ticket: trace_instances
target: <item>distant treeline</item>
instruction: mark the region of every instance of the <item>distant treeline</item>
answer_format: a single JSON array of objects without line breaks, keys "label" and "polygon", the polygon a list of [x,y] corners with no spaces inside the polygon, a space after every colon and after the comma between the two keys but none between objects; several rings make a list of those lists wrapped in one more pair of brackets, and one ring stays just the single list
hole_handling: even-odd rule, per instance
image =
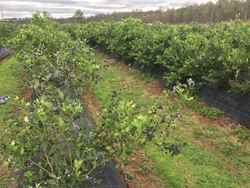
[{"label": "distant treeline", "polygon": [[[132,17],[138,18],[148,23],[158,22],[175,24],[184,23],[196,22],[203,23],[210,23],[240,19],[243,20],[250,20],[250,0],[219,0],[215,2],[209,2],[204,4],[198,5],[192,5],[181,8],[175,9],[167,9],[167,10],[163,8],[156,11],[150,11],[144,12],[139,10],[135,10],[131,12],[124,12],[108,14],[99,14],[95,16],[88,18],[84,17],[84,11],[82,16],[78,17],[75,15],[70,18],[61,18],[56,20],[61,23],[74,23],[94,21],[102,21],[100,20],[109,21],[119,21],[123,19],[123,18]],[[30,19],[31,18],[17,19],[8,19],[4,21],[16,22],[21,23],[29,23]]]},{"label": "distant treeline", "polygon": [[215,3],[211,2],[199,5],[191,5],[183,8],[153,11],[145,12],[138,11],[119,13],[115,13],[108,15],[98,15],[94,17],[88,18],[89,21],[112,20],[120,20],[123,18],[132,16],[133,17],[139,18],[146,22],[156,22],[158,21],[164,23],[188,23],[192,22],[209,23],[224,21],[228,21],[237,19],[248,20],[250,19],[250,0],[219,0]]}]

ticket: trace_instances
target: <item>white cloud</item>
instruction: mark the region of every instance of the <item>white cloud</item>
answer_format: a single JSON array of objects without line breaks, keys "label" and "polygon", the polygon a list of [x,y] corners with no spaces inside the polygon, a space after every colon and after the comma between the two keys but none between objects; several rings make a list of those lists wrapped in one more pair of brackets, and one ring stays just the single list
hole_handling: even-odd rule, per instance
[{"label": "white cloud", "polygon": [[107,13],[123,11],[128,11],[136,9],[149,10],[154,10],[160,7],[179,7],[187,5],[194,3],[203,3],[209,0],[35,0],[37,1],[31,0],[0,0],[0,8],[1,14],[4,18],[17,17],[24,17],[31,16],[34,12],[39,11],[45,11],[49,12],[52,16],[59,17],[68,17],[72,16],[77,9],[80,9],[84,11],[86,15],[93,15],[101,13]]}]

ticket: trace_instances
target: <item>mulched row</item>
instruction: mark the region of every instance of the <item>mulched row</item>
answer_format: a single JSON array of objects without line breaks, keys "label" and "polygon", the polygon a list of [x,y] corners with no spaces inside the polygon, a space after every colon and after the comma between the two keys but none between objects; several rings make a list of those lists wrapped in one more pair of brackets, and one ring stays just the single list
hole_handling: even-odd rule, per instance
[{"label": "mulched row", "polygon": [[247,127],[250,128],[250,95],[243,95],[237,94],[220,89],[216,88],[204,88],[201,93],[201,96],[204,101],[211,106],[213,106],[223,111],[229,117]]},{"label": "mulched row", "polygon": [[[89,181],[84,182],[84,184],[80,187],[83,188],[127,188],[127,186],[119,171],[116,167],[116,166],[115,162],[111,161],[110,163],[106,164],[105,168],[99,169],[94,173],[94,178],[89,180]],[[88,130],[94,129],[96,126],[96,125],[90,114],[88,112],[84,112],[81,117],[78,121],[79,127],[83,126]]]},{"label": "mulched row", "polygon": [[0,62],[4,59],[10,55],[10,51],[8,49],[4,48],[0,48]]}]

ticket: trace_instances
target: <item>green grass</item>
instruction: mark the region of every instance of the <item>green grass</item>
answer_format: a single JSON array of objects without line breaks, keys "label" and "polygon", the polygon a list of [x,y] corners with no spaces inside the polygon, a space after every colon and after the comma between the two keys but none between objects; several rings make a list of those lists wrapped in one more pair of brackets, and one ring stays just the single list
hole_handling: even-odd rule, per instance
[{"label": "green grass", "polygon": [[[182,118],[177,124],[170,137],[166,139],[168,142],[178,144],[181,152],[179,155],[175,156],[165,153],[155,146],[149,145],[145,148],[145,152],[154,162],[154,168],[155,172],[165,183],[166,187],[181,188],[187,187],[194,188],[235,188],[239,187],[244,188],[250,187],[250,144],[249,131],[243,128],[235,128],[223,127],[214,121],[201,121],[201,117],[189,110],[182,110]],[[163,94],[159,96],[150,94],[150,84],[155,80],[148,75],[144,74],[137,70],[131,69],[121,63],[115,62],[110,63],[108,62],[104,63],[106,57],[101,54],[97,54],[98,60],[102,66],[100,73],[102,79],[97,83],[93,85],[93,91],[96,96],[104,106],[109,102],[112,92],[122,90],[122,98],[135,101],[141,108],[149,108],[156,100],[165,105],[169,104],[169,97]]]},{"label": "green grass", "polygon": [[0,64],[0,96],[9,96],[12,98],[11,99],[8,103],[4,105],[0,105],[0,122],[4,120],[7,115],[11,112],[12,108],[12,102],[14,97],[20,95],[20,93],[22,90],[20,85],[21,75],[21,67],[23,67],[19,64],[18,63],[15,58],[11,58],[7,60],[5,60],[6,62],[2,64]]},{"label": "green grass", "polygon": [[[17,96],[21,94],[22,90],[21,77],[22,71],[22,65],[17,62],[15,58],[11,58],[6,60],[3,64],[0,64],[0,96],[9,96],[12,98],[6,104],[2,105],[0,105],[0,137],[1,137],[0,141],[0,145],[4,142],[4,135],[6,130],[6,126],[5,123],[9,117],[9,116],[13,111],[13,99]],[[1,151],[2,148],[0,147],[0,187],[10,187],[14,184],[13,183],[10,170],[8,168],[8,163],[6,162],[6,158],[4,158],[4,153],[5,152]]]}]

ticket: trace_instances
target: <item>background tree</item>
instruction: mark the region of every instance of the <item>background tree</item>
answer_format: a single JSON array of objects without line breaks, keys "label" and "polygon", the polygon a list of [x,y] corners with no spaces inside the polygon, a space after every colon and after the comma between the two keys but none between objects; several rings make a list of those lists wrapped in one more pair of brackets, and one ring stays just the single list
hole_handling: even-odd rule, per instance
[{"label": "background tree", "polygon": [[200,5],[190,5],[182,8],[176,9],[168,9],[161,7],[161,9],[157,11],[153,11],[145,12],[137,10],[136,11],[119,13],[114,13],[110,15],[98,15],[93,17],[87,19],[91,21],[100,20],[120,20],[127,17],[132,17],[139,18],[146,22],[152,22],[173,23],[188,23],[192,22],[209,23],[234,20],[236,19],[249,20],[250,18],[250,0],[219,0],[215,2],[211,1]]},{"label": "background tree", "polygon": [[84,12],[82,10],[78,9],[79,10],[76,10],[74,14],[74,18],[75,18],[79,19],[84,18]]}]

